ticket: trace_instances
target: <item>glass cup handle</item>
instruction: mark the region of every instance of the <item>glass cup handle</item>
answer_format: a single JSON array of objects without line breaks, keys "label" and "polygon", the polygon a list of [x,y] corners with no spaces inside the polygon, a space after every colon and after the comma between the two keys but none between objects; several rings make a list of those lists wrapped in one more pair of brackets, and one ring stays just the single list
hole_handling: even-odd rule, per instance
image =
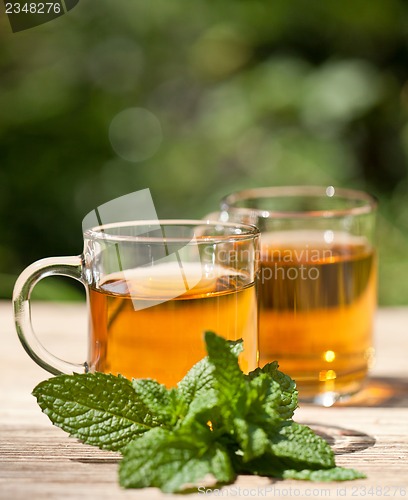
[{"label": "glass cup handle", "polygon": [[37,337],[32,327],[30,298],[32,291],[35,286],[41,279],[54,275],[61,275],[70,277],[79,281],[86,287],[82,274],[82,261],[80,256],[73,256],[69,257],[55,257],[42,259],[32,264],[25,269],[18,278],[15,285],[13,293],[13,304],[16,328],[20,340],[24,348],[31,358],[40,366],[54,375],[76,373],[83,373],[87,371],[87,363],[81,364],[76,364],[65,361],[50,353],[41,343]]}]

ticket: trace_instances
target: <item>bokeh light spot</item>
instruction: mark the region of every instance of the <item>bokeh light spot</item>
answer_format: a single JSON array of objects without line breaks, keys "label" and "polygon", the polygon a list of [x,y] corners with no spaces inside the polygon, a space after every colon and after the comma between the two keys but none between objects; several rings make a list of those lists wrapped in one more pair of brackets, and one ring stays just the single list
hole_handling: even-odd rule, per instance
[{"label": "bokeh light spot", "polygon": [[333,362],[335,360],[336,356],[335,352],[331,350],[329,350],[324,353],[324,358],[326,362]]},{"label": "bokeh light spot", "polygon": [[337,375],[335,371],[333,370],[323,370],[319,372],[319,381],[324,382],[325,382],[337,379]]},{"label": "bokeh light spot", "polygon": [[142,108],[129,108],[122,111],[115,116],[110,124],[109,133],[109,137],[113,150],[122,158],[131,162],[139,162],[148,159],[156,153],[160,146],[163,138],[161,125],[159,120],[153,113],[146,109]]}]

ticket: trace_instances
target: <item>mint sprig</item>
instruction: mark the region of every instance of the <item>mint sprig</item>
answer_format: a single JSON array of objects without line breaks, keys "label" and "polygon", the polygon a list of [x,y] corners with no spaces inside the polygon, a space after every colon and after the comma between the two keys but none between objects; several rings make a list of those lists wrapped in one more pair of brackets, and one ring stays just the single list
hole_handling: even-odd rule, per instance
[{"label": "mint sprig", "polygon": [[278,370],[276,361],[245,375],[239,367],[238,357],[242,350],[242,341],[230,342],[211,332],[205,333],[208,356],[195,365],[179,383],[177,388],[168,389],[152,379],[137,379],[130,381],[123,377],[100,373],[58,376],[39,384],[32,392],[41,408],[54,424],[86,443],[110,450],[120,451],[123,456],[119,466],[119,481],[122,486],[128,488],[159,487],[165,492],[176,492],[202,485],[212,478],[212,484],[231,483],[239,473],[265,475],[275,477],[319,481],[339,481],[366,477],[358,471],[336,467],[333,453],[329,445],[308,427],[294,422],[292,417],[297,405],[297,390],[293,380]]}]

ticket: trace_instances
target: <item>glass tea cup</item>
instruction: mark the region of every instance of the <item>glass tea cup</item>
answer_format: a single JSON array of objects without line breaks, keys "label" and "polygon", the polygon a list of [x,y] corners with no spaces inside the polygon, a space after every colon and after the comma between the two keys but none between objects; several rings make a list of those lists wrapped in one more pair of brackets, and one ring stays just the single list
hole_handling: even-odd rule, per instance
[{"label": "glass tea cup", "polygon": [[[258,350],[256,279],[259,253],[259,232],[256,227],[235,223],[224,223],[212,221],[165,220],[161,221],[139,221],[106,224],[84,231],[84,250],[80,256],[45,258],[31,265],[19,276],[15,286],[13,299],[17,332],[25,349],[35,362],[53,374],[94,371],[119,374],[129,378],[153,378],[168,386],[174,386],[196,362],[206,355],[202,332],[210,330],[230,340],[244,339],[244,350],[239,359],[242,369],[247,372],[257,367]],[[89,357],[82,365],[60,359],[47,351],[39,341],[32,327],[30,315],[30,295],[37,282],[50,275],[65,275],[80,281],[86,289],[90,329],[89,336]]]},{"label": "glass tea cup", "polygon": [[373,242],[377,201],[365,192],[329,187],[295,187],[253,188],[232,194],[222,199],[219,220],[255,224],[261,231],[261,245],[259,291],[260,310],[259,333],[260,366],[277,359],[281,369],[296,380],[300,399],[329,406],[338,400],[347,398],[361,389],[373,360],[373,319],[376,306],[377,287],[376,256]]}]

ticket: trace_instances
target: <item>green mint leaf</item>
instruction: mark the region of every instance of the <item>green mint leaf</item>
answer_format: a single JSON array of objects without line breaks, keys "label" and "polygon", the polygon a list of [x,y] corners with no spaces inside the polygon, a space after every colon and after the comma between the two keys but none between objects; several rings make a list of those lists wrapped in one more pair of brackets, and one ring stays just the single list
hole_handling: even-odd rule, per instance
[{"label": "green mint leaf", "polygon": [[[178,391],[180,399],[185,405],[187,411],[182,422],[183,426],[188,425],[191,420],[198,420],[204,423],[209,419],[216,428],[220,419],[220,413],[219,409],[220,403],[220,398],[217,388],[217,380],[215,376],[215,367],[208,357],[206,357],[192,367],[183,379],[178,383]],[[237,363],[236,359],[243,350],[242,340],[234,341],[227,341],[220,337],[216,336],[223,344],[227,355]]]},{"label": "green mint leaf", "polygon": [[329,469],[313,470],[288,470],[284,471],[283,476],[284,479],[291,479],[315,481],[321,482],[340,481],[345,481],[366,478],[366,475],[356,470],[340,467],[334,467]]},{"label": "green mint leaf", "polygon": [[178,384],[177,387],[180,397],[186,405],[190,405],[194,399],[207,397],[208,392],[213,390],[214,375],[213,377],[214,370],[213,366],[206,357],[194,365],[185,376]]},{"label": "green mint leaf", "polygon": [[120,450],[129,442],[160,423],[144,404],[137,397],[130,381],[122,377],[99,373],[90,373],[86,374],[63,375],[52,378],[41,383],[34,389],[33,394],[42,410],[55,425],[86,443],[110,450]]},{"label": "green mint leaf", "polygon": [[232,350],[228,341],[212,332],[205,332],[205,339],[210,363],[214,365],[214,377],[217,382],[217,387],[221,394],[225,400],[234,399],[236,395],[246,391],[246,380],[245,376],[241,370],[238,362],[237,343]]},{"label": "green mint leaf", "polygon": [[264,454],[269,448],[270,443],[266,432],[260,427],[242,418],[235,418],[233,421],[233,428],[236,441],[238,442],[243,453],[243,460],[247,461]]},{"label": "green mint leaf", "polygon": [[214,367],[213,375],[215,388],[216,388],[220,404],[223,404],[226,411],[232,414],[236,411],[236,407],[246,403],[247,399],[248,384],[245,376],[241,370],[238,362],[237,343],[232,350],[228,341],[212,332],[205,332],[205,340],[207,348],[209,361]]},{"label": "green mint leaf", "polygon": [[270,385],[264,404],[265,411],[272,417],[274,417],[276,411],[282,419],[286,420],[292,418],[294,412],[298,405],[298,393],[295,382],[287,375],[278,370],[279,366],[277,362],[267,363],[263,368],[258,368],[248,374],[248,378],[252,381],[266,373],[275,383]]},{"label": "green mint leaf", "polygon": [[291,468],[298,470],[308,468],[312,469],[323,468],[331,468],[335,466],[334,453],[328,444],[324,439],[317,435],[308,427],[291,421],[281,423],[280,430],[270,437],[270,453],[281,459]]},{"label": "green mint leaf", "polygon": [[232,353],[237,357],[244,351],[243,340],[241,339],[233,341],[234,340],[229,340],[228,339],[227,344]]},{"label": "green mint leaf", "polygon": [[[209,392],[213,391],[214,379],[214,365],[209,360],[207,356],[193,366],[181,381],[179,382],[177,387],[181,398],[188,406],[195,399],[201,397],[207,397]],[[243,344],[241,339],[237,341],[226,341],[229,349],[234,355],[236,358],[243,350]]]},{"label": "green mint leaf", "polygon": [[[263,383],[258,383],[260,379],[253,383],[248,377],[244,375],[239,366],[238,357],[241,351],[242,342],[233,344],[209,331],[205,333],[209,361],[214,367],[213,375],[215,392],[218,398],[218,406],[222,419],[222,425],[232,444],[242,451],[244,461],[250,460],[265,453],[269,445],[268,435],[258,423],[259,419],[259,412],[264,412],[259,403],[263,398],[266,392],[267,386],[271,379],[268,375],[264,375]],[[276,384],[278,391],[280,385]],[[217,425],[213,429],[217,431]],[[278,414],[276,420],[280,419]]]},{"label": "green mint leaf", "polygon": [[245,473],[249,473],[267,476],[284,477],[285,470],[290,470],[301,471],[305,469],[317,470],[320,469],[330,469],[335,467],[335,463],[333,451],[327,443],[322,438],[318,436],[308,427],[291,421],[281,422],[279,427],[272,429],[273,433],[269,435],[269,450],[263,455],[256,458],[246,463],[243,459],[237,466],[239,471]]},{"label": "green mint leaf", "polygon": [[196,486],[202,485],[209,475],[214,478],[214,483],[232,482],[236,475],[231,465],[227,450],[220,444],[212,440],[209,428],[208,431],[207,442],[192,435],[179,432],[171,432],[157,427],[146,433],[138,439],[130,443],[124,450],[124,457],[119,466],[119,472],[120,484],[126,488],[160,487],[163,492],[172,493]]},{"label": "green mint leaf", "polygon": [[267,412],[265,406],[265,399],[271,384],[276,384],[276,388],[279,392],[279,387],[266,373],[248,382],[246,405],[242,405],[236,409],[232,424],[231,432],[242,450],[243,455],[242,459],[245,461],[251,460],[256,457],[262,455],[268,450],[270,445],[268,432],[281,423],[281,418],[276,410],[271,413]]},{"label": "green mint leaf", "polygon": [[138,399],[145,407],[149,414],[154,415],[156,421],[167,427],[173,427],[176,423],[180,415],[184,413],[183,403],[181,402],[175,389],[168,389],[163,385],[152,379],[133,379],[132,384],[133,388]]},{"label": "green mint leaf", "polygon": [[192,367],[183,379],[178,383],[177,391],[179,400],[183,407],[180,412],[179,426],[188,426],[191,422],[198,421],[205,424],[209,419],[214,420],[219,413],[216,409],[218,402],[217,394],[214,388],[213,366],[206,357]]},{"label": "green mint leaf", "polygon": [[255,423],[270,430],[271,427],[274,427],[282,422],[282,418],[279,409],[282,393],[279,384],[272,379],[268,374],[260,372],[257,376],[249,380],[249,391],[248,395],[249,403],[248,407],[249,411],[247,417],[249,419]]}]

